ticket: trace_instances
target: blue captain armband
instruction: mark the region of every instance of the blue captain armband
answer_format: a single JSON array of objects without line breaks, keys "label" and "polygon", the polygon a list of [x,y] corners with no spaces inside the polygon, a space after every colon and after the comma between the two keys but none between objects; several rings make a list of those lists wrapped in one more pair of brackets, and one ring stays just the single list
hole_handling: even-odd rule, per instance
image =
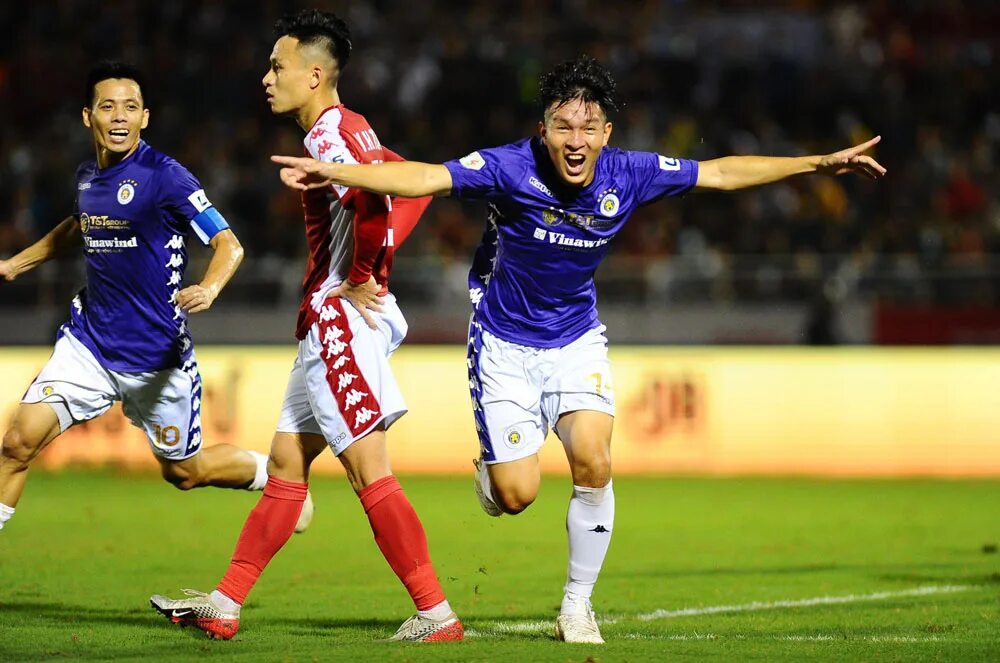
[{"label": "blue captain armband", "polygon": [[215,207],[209,207],[196,215],[191,221],[192,227],[203,244],[208,245],[211,239],[221,231],[229,228],[228,224],[224,218]]}]

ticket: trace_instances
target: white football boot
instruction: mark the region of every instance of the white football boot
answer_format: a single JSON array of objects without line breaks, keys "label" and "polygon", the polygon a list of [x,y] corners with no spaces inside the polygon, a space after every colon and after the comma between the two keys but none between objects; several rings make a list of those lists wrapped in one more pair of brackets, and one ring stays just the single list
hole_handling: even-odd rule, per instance
[{"label": "white football boot", "polygon": [[568,611],[563,612],[557,617],[555,633],[557,639],[570,643],[605,644],[597,624],[595,615],[589,600],[585,599],[574,603]]},{"label": "white football boot", "polygon": [[475,470],[474,483],[475,491],[482,509],[488,515],[494,517],[499,517],[503,512],[494,501],[488,487],[488,472],[487,465],[477,458],[473,460]]},{"label": "white football boot", "polygon": [[235,635],[239,627],[239,608],[234,612],[224,611],[217,607],[208,594],[190,589],[182,589],[189,598],[176,600],[160,595],[153,595],[150,599],[150,605],[173,623],[182,626],[193,626],[207,633],[209,637],[214,639],[229,640]]},{"label": "white football boot", "polygon": [[389,640],[393,641],[438,642],[461,641],[464,637],[464,627],[453,611],[449,616],[442,620],[438,621],[416,614],[406,620]]}]

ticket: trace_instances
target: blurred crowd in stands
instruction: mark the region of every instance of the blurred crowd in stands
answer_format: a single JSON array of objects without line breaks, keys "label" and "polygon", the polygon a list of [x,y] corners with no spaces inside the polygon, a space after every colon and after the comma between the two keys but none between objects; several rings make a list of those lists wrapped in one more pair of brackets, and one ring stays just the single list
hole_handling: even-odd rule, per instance
[{"label": "blurred crowd in stands", "polygon": [[[89,135],[79,122],[88,65],[101,57],[124,57],[148,71],[149,142],[189,166],[239,234],[250,256],[244,270],[279,271],[304,252],[299,200],[279,184],[268,154],[301,152],[301,130],[290,120],[270,116],[259,83],[267,68],[273,20],[288,9],[315,5],[342,13],[354,31],[355,52],[340,84],[343,102],[367,116],[383,143],[411,159],[441,161],[532,134],[541,115],[535,99],[537,75],[555,63],[586,51],[606,63],[616,76],[623,107],[614,120],[613,145],[697,159],[734,154],[790,155],[834,151],[881,133],[876,155],[889,174],[879,185],[856,178],[805,178],[733,195],[697,194],[642,209],[615,242],[616,265],[642,275],[642,284],[655,296],[683,296],[684,283],[701,284],[688,296],[739,299],[781,286],[782,274],[798,274],[806,284],[833,277],[842,289],[889,276],[902,296],[995,304],[1000,244],[1000,3],[990,0],[751,1],[651,0],[382,0],[304,3],[269,0],[173,0],[169,2],[50,0],[0,5],[6,39],[0,42],[0,256],[7,256],[41,236],[73,208],[75,165],[92,156]],[[444,269],[465,265],[484,227],[482,207],[438,200],[400,256],[425,256]],[[945,273],[958,276],[922,286],[924,276]],[[808,288],[779,294],[799,299],[815,296]],[[961,275],[990,274],[967,289]]]}]

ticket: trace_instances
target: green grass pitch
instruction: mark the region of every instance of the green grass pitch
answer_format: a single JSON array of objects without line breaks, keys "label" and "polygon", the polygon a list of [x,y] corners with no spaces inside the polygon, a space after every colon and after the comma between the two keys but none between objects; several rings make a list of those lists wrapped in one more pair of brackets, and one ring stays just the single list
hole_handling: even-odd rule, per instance
[{"label": "green grass pitch", "polygon": [[381,642],[412,612],[407,596],[378,553],[360,506],[343,478],[318,478],[311,484],[318,510],[310,531],[293,539],[268,568],[243,611],[240,633],[230,642],[210,642],[198,631],[177,629],[147,606],[150,593],[176,594],[181,586],[209,590],[224,570],[240,527],[258,495],[210,488],[181,494],[154,476],[76,471],[32,474],[14,520],[0,534],[0,662],[50,659],[296,661],[510,661],[807,660],[1000,661],[1000,481],[863,480],[851,481],[766,478],[616,478],[617,518],[614,539],[594,600],[607,644],[602,647],[556,643],[551,634],[566,569],[564,518],[570,482],[564,477],[547,478],[535,506],[516,518],[490,519],[479,511],[469,477],[401,478],[427,529],[437,570],[470,635],[463,644],[401,645]]}]

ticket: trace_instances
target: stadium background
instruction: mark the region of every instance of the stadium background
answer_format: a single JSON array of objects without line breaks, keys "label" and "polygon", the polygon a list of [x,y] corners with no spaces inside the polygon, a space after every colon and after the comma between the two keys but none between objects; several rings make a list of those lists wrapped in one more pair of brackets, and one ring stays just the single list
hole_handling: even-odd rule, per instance
[{"label": "stadium background", "polygon": [[[731,2],[541,0],[530,2],[315,2],[344,13],[354,30],[356,51],[340,87],[345,103],[366,115],[384,143],[410,158],[436,162],[533,133],[539,112],[533,103],[538,72],[581,51],[596,55],[615,72],[624,109],[615,117],[614,145],[700,159],[729,154],[795,154],[836,150],[878,133],[884,137],[875,154],[890,172],[877,186],[857,178],[807,178],[731,195],[695,195],[642,209],[624,230],[598,276],[600,305],[612,343],[620,413],[615,442],[616,463],[621,471],[744,473],[1000,475],[1000,353],[989,346],[1000,340],[1000,175],[996,169],[1000,139],[1000,9],[992,2]],[[192,319],[205,379],[208,442],[229,440],[266,450],[288,367],[304,252],[298,199],[280,186],[266,155],[300,151],[300,130],[290,121],[269,116],[259,82],[266,69],[273,19],[304,2],[75,2],[3,3],[0,14],[8,38],[0,44],[0,255],[8,256],[41,236],[72,208],[74,166],[92,153],[79,117],[86,68],[99,57],[124,56],[148,71],[147,99],[153,113],[145,139],[192,168],[248,250],[244,265],[211,312]],[[465,270],[482,227],[482,208],[439,199],[399,254],[392,284],[412,328],[395,362],[412,411],[393,432],[396,470],[461,471],[476,450],[464,383]],[[0,416],[7,421],[23,388],[41,365],[83,272],[79,258],[51,263],[0,289]],[[81,460],[152,465],[141,436],[115,413],[75,431],[45,455],[50,466]],[[199,276],[208,255],[195,249],[188,279]],[[557,445],[548,445],[546,468],[563,469]]]}]

